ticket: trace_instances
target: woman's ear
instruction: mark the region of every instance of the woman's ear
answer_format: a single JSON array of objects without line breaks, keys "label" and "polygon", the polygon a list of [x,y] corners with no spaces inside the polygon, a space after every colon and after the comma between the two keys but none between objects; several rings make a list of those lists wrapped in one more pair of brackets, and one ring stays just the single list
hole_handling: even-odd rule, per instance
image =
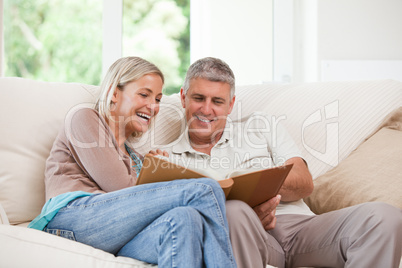
[{"label": "woman's ear", "polygon": [[119,95],[120,90],[117,88],[115,88],[114,93],[113,93],[111,101],[114,103],[117,103]]}]

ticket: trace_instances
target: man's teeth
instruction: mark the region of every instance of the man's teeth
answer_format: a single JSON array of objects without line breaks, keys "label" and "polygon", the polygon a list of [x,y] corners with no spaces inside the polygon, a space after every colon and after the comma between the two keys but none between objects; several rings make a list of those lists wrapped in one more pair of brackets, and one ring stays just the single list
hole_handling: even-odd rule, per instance
[{"label": "man's teeth", "polygon": [[138,116],[147,120],[150,120],[151,116],[143,113],[137,113],[137,117]]},{"label": "man's teeth", "polygon": [[215,120],[211,119],[213,120],[210,120],[201,118],[197,116],[197,119],[201,121],[202,122],[209,123]]}]

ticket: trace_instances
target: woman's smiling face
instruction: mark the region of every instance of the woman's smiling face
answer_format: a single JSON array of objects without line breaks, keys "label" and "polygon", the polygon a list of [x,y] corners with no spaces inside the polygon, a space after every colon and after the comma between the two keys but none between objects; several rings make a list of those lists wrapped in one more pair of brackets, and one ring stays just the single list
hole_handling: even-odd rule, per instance
[{"label": "woman's smiling face", "polygon": [[121,90],[117,88],[113,96],[112,101],[114,104],[111,113],[112,119],[118,124],[120,131],[124,129],[126,137],[135,132],[144,132],[148,130],[151,118],[155,116],[159,111],[159,103],[162,97],[162,92],[163,82],[161,77],[156,74],[148,74],[135,81],[129,83]]}]

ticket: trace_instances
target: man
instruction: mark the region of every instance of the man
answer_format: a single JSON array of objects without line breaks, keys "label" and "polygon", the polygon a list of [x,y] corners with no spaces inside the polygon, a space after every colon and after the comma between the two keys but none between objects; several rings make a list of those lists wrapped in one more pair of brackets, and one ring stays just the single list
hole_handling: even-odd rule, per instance
[{"label": "man", "polygon": [[314,215],[305,204],[302,199],[313,191],[313,182],[307,166],[294,142],[282,126],[272,124],[268,115],[261,113],[256,113],[237,122],[232,122],[228,117],[232,110],[235,100],[235,79],[232,71],[227,64],[217,58],[204,58],[192,64],[188,70],[184,84],[180,94],[187,121],[187,128],[180,139],[169,148],[169,156],[172,161],[190,168],[201,169],[207,174],[214,173],[225,174],[238,168],[259,169],[277,165],[293,163],[293,167],[277,196],[263,204],[253,208],[240,201],[232,200],[226,202],[231,241],[238,266],[247,268],[264,267],[268,264],[279,267],[317,266],[322,267],[398,267],[401,254],[402,221],[400,211],[392,206],[380,203],[364,204],[320,215]]}]

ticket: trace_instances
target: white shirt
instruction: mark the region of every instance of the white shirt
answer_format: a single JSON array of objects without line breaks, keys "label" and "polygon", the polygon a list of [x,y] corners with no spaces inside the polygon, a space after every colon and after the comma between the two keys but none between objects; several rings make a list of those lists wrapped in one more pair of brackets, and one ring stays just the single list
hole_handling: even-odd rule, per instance
[{"label": "white shirt", "polygon": [[[248,117],[235,122],[228,119],[221,137],[212,149],[210,155],[194,150],[189,141],[188,129],[182,134],[180,138],[164,149],[168,151],[170,161],[182,166],[192,169],[216,180],[222,180],[230,173],[237,170],[242,170],[246,169],[250,171],[264,169],[282,165],[289,159],[295,157],[302,157],[300,151],[291,137],[285,129],[272,117],[265,113],[255,112]],[[276,215],[287,214],[297,214],[314,215],[302,199],[294,202],[282,202],[278,205]]]}]

